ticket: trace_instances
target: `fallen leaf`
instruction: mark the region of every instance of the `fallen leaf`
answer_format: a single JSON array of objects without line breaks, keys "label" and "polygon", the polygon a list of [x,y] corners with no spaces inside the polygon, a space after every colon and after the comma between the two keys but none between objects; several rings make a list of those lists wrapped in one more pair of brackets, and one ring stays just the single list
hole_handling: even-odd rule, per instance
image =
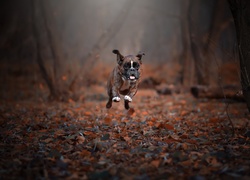
[{"label": "fallen leaf", "polygon": [[80,144],[84,143],[86,139],[85,138],[84,136],[77,136],[77,140],[78,144]]},{"label": "fallen leaf", "polygon": [[158,168],[160,164],[160,160],[153,160],[153,162],[152,160],[150,164],[156,168]]}]

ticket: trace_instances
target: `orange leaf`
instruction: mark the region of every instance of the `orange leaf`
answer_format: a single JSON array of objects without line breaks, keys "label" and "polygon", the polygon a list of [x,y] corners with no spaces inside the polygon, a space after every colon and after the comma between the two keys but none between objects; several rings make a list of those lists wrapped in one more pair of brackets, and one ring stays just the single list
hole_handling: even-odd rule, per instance
[{"label": "orange leaf", "polygon": [[149,126],[153,126],[155,124],[151,121],[149,121],[148,124]]},{"label": "orange leaf", "polygon": [[174,134],[170,135],[171,138],[178,141],[179,140],[179,136],[178,136]]},{"label": "orange leaf", "polygon": [[169,124],[165,124],[165,128],[169,130],[174,130],[174,127],[173,126]]},{"label": "orange leaf", "polygon": [[179,163],[179,164],[183,166],[190,167],[192,166],[192,161],[190,160],[185,160],[187,161],[183,161]]},{"label": "orange leaf", "polygon": [[140,113],[142,114],[140,115],[145,115],[143,116],[148,115],[148,112],[144,111]]},{"label": "orange leaf", "polygon": [[164,124],[159,122],[156,122],[154,126],[158,128],[164,128]]},{"label": "orange leaf", "polygon": [[180,114],[180,116],[185,116],[189,114],[189,112],[184,110],[184,112],[183,110]]},{"label": "orange leaf", "polygon": [[197,144],[197,141],[193,139],[186,139],[185,141],[188,143],[193,144]]},{"label": "orange leaf", "polygon": [[188,134],[182,134],[180,137],[180,138],[185,139],[187,139],[189,137]]},{"label": "orange leaf", "polygon": [[43,141],[46,143],[48,143],[53,141],[53,138],[48,138]]},{"label": "orange leaf", "polygon": [[85,114],[83,115],[87,116],[91,116],[93,114],[91,112],[87,111],[83,113]]},{"label": "orange leaf", "polygon": [[150,164],[157,168],[158,168],[160,164],[160,160],[153,160]]},{"label": "orange leaf", "polygon": [[84,149],[84,151],[83,149],[80,153],[80,155],[84,157],[89,156],[91,155],[91,151],[90,153],[89,151]]},{"label": "orange leaf", "polygon": [[216,117],[213,117],[209,119],[209,122],[212,123],[216,123],[220,121],[220,119]]},{"label": "orange leaf", "polygon": [[78,136],[77,139],[78,143],[81,144],[85,142],[85,137],[83,136]]},{"label": "orange leaf", "polygon": [[105,123],[109,123],[113,120],[109,117],[107,115],[104,119],[104,120]]},{"label": "orange leaf", "polygon": [[180,117],[174,117],[175,120],[178,121],[182,120],[184,118]]},{"label": "orange leaf", "polygon": [[127,136],[123,137],[126,142],[130,141],[131,138]]},{"label": "orange leaf", "polygon": [[92,135],[94,133],[90,131],[84,131],[83,135],[84,134],[86,136]]},{"label": "orange leaf", "polygon": [[129,116],[132,116],[135,112],[134,108],[130,108],[127,112],[128,117]]},{"label": "orange leaf", "polygon": [[182,147],[185,151],[186,150],[188,149],[188,145],[186,143],[182,143]]}]

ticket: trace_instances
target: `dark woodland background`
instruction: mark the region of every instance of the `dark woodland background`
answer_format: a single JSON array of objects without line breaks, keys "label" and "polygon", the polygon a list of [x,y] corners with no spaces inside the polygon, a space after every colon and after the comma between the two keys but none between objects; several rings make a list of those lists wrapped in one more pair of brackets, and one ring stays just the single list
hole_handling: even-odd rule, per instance
[{"label": "dark woodland background", "polygon": [[[133,179],[137,180],[160,179],[250,179],[250,78],[250,0],[14,0],[1,0],[0,5],[0,179]],[[144,51],[142,76],[138,91],[132,102],[129,110],[124,110],[123,101],[114,104],[109,110],[104,107],[107,101],[106,84],[109,74],[117,62],[113,49],[118,49],[123,55],[136,54],[140,51]]]},{"label": "dark woodland background", "polygon": [[81,87],[97,84],[105,86],[108,75],[116,63],[115,56],[111,50],[118,49],[124,54],[135,54],[139,51],[144,51],[146,55],[143,60],[144,69],[141,87],[150,87],[161,84],[181,86],[181,91],[192,86],[201,85],[212,87],[233,87],[235,93],[241,89],[239,63],[235,29],[232,15],[227,0],[213,0],[166,0],[151,1],[147,0],[125,1],[104,0],[100,1],[80,0],[70,1],[66,0],[40,1],[35,0],[17,1],[1,1],[0,22],[1,26],[0,37],[0,74],[1,91],[0,98],[4,100],[13,100],[32,99],[36,100],[57,99],[66,100],[70,98],[78,100],[82,94]]}]

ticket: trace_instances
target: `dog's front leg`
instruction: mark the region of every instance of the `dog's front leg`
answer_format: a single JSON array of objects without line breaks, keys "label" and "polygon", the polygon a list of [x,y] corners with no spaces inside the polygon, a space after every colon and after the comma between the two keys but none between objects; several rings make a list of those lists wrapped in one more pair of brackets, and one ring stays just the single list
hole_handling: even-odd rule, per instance
[{"label": "dog's front leg", "polygon": [[112,88],[112,101],[117,102],[119,102],[121,98],[120,97],[119,92],[119,88],[120,88],[122,84],[120,80],[118,79],[119,80],[115,81],[114,86]]},{"label": "dog's front leg", "polygon": [[137,86],[135,86],[131,88],[129,93],[128,94],[124,96],[124,101],[125,99],[124,103],[125,109],[129,109],[130,107],[129,106],[129,102],[132,102],[132,99],[135,94],[136,94],[137,90]]},{"label": "dog's front leg", "polygon": [[112,92],[112,101],[117,102],[121,101],[120,100],[120,96],[118,92],[118,89],[115,87],[113,87]]},{"label": "dog's front leg", "polygon": [[113,88],[109,87],[111,88],[108,94],[109,94],[109,99],[106,105],[106,109],[107,107],[108,109],[112,107],[112,101],[117,102],[121,101],[120,100],[120,97],[118,92],[118,88],[117,90],[116,86],[111,87]]}]

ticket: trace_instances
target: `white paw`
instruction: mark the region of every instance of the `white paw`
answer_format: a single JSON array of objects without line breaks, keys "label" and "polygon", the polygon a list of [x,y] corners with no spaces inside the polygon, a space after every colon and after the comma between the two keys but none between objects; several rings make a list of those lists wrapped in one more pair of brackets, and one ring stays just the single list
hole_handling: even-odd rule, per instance
[{"label": "white paw", "polygon": [[130,102],[132,102],[132,98],[129,96],[127,95],[123,98],[126,100]]},{"label": "white paw", "polygon": [[120,97],[116,96],[118,97],[114,97],[113,96],[112,101],[117,102],[121,101],[120,100]]}]

